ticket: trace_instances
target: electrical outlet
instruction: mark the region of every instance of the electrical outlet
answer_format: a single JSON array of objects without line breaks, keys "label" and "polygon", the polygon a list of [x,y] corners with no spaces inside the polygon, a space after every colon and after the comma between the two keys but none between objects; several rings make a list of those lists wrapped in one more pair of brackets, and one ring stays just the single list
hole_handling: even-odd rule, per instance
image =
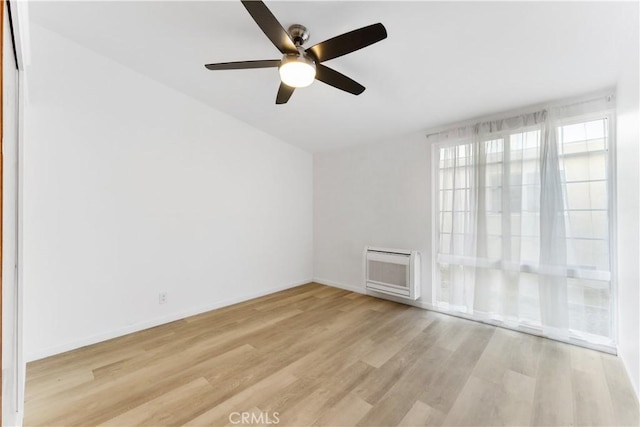
[{"label": "electrical outlet", "polygon": [[166,304],[168,300],[168,293],[166,292],[162,292],[160,293],[159,294],[159,304]]}]

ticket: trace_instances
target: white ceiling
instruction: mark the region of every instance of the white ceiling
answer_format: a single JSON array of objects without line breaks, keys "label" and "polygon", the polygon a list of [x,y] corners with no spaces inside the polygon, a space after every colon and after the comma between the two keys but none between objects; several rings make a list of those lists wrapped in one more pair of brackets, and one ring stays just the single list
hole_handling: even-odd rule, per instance
[{"label": "white ceiling", "polygon": [[274,105],[279,79],[276,69],[207,71],[203,63],[280,58],[279,52],[261,32],[239,1],[159,2],[30,2],[30,16],[34,21],[116,61],[282,139],[310,151],[322,151],[378,141],[485,114],[614,86],[627,56],[638,55],[636,41],[629,40],[630,29],[638,26],[638,3],[599,2],[390,2],[369,1],[287,2],[265,1],[284,27],[301,22],[312,31],[308,46],[353,29],[381,21],[387,28],[388,38],[380,43],[325,63],[368,87],[361,96],[353,96],[318,82],[296,91],[287,105]]}]

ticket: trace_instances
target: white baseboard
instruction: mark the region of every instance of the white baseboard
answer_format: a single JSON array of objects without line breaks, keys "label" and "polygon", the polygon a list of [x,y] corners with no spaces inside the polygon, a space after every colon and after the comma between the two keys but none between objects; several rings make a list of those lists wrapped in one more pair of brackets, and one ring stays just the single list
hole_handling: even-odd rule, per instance
[{"label": "white baseboard", "polygon": [[216,302],[211,304],[149,320],[136,323],[122,328],[80,339],[57,346],[47,348],[36,351],[27,355],[26,361],[29,362],[41,359],[58,354],[118,337],[182,319],[199,314],[242,302],[284,290],[307,284],[314,280],[310,279],[304,281],[262,290],[248,294]]},{"label": "white baseboard", "polygon": [[314,278],[313,281],[317,283],[350,291],[392,301],[399,303],[413,306],[424,309],[432,309],[433,306],[429,303],[419,300],[411,300],[399,297],[395,297],[390,295],[373,291],[362,286],[359,287],[320,278]]},{"label": "white baseboard", "polygon": [[340,283],[325,279],[319,278],[313,278],[313,282],[320,284],[337,288],[357,293],[363,294],[367,294],[367,290],[363,287],[365,286],[359,287],[353,286]]}]

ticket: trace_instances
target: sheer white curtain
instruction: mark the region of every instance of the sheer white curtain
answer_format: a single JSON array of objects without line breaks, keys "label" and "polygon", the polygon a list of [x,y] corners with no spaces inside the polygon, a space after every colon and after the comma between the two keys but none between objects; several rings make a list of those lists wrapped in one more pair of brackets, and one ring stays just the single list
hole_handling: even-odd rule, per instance
[{"label": "sheer white curtain", "polygon": [[[593,203],[576,202],[582,191],[574,185],[593,182],[592,171],[608,165],[607,120],[603,115],[583,121],[585,105],[577,104],[571,107],[547,109],[457,128],[431,136],[439,141],[434,152],[438,160],[437,169],[436,231],[437,239],[435,302],[441,309],[469,314],[478,319],[504,323],[508,326],[535,328],[543,335],[565,340],[576,335],[575,331],[593,334],[593,288],[597,289],[595,303],[606,306],[594,315],[602,317],[594,322],[608,325],[611,319],[610,272],[597,269],[602,257],[609,257],[609,252],[596,254],[579,249],[603,236],[602,230],[597,231],[598,238],[572,233],[575,225],[593,234]],[[578,142],[566,137],[564,130],[576,121],[591,133]],[[585,104],[590,110],[603,111],[609,104],[601,100]],[[608,192],[596,194],[595,206],[608,206]],[[609,343],[611,329],[594,331]],[[608,245],[608,221],[604,222],[606,236],[602,240]],[[600,279],[595,285],[588,279]],[[585,212],[592,216],[586,220]]]}]

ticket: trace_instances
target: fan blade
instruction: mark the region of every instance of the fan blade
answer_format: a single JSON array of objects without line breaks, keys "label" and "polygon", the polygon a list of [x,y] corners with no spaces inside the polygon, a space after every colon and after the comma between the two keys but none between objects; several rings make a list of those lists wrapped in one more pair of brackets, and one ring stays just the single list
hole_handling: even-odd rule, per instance
[{"label": "fan blade", "polygon": [[242,0],[242,3],[257,24],[271,41],[279,50],[282,54],[297,54],[298,50],[289,35],[271,12],[263,2],[258,0]]},{"label": "fan blade", "polygon": [[281,60],[255,60],[253,61],[243,61],[229,62],[210,64],[206,64],[205,67],[210,70],[219,70],[242,69],[267,68],[276,67],[280,65]]},{"label": "fan blade", "polygon": [[365,87],[348,77],[332,69],[321,64],[317,64],[316,69],[316,79],[329,85],[350,93],[357,95],[361,94],[365,89]]},{"label": "fan blade", "polygon": [[319,62],[327,61],[363,48],[387,38],[387,33],[385,27],[380,23],[368,26],[340,35],[317,44],[307,49],[316,57]]},{"label": "fan blade", "polygon": [[276,104],[286,104],[292,95],[295,89],[294,87],[291,87],[283,83],[281,83],[278,91],[276,100]]}]

